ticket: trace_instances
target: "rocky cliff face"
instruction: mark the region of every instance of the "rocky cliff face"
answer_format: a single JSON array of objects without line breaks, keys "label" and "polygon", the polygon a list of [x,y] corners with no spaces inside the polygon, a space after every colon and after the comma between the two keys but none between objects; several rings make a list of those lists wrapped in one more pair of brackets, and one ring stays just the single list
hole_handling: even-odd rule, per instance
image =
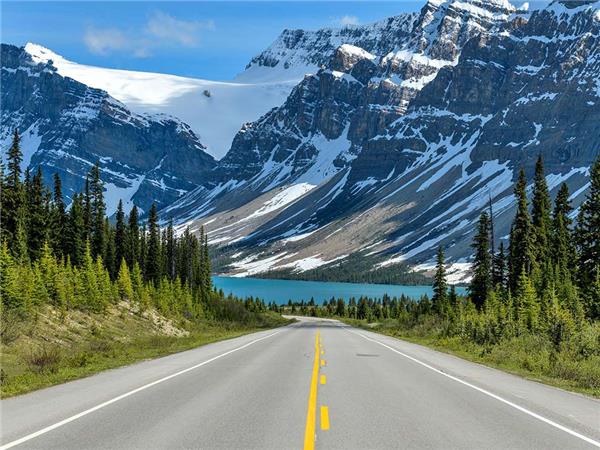
[{"label": "rocky cliff face", "polygon": [[[517,168],[523,165],[530,175],[538,153],[544,156],[552,190],[565,180],[572,188],[575,206],[585,193],[587,171],[600,149],[600,135],[594,127],[599,118],[599,2],[556,2],[532,13],[520,11],[505,0],[432,0],[424,7],[405,35],[388,46],[376,44],[367,49],[343,42],[321,70],[304,78],[282,106],[243,128],[235,138],[230,151],[215,170],[214,185],[202,188],[171,206],[167,212],[185,219],[203,215],[215,242],[236,243],[238,262],[231,266],[242,273],[283,267],[301,269],[307,261],[320,265],[345,258],[348,253],[362,252],[386,265],[406,259],[414,263],[428,262],[438,244],[447,247],[450,257],[459,262],[470,254],[469,244],[477,217],[491,198],[496,215],[498,239],[506,237],[512,214],[512,184]],[[249,211],[264,211],[248,219]]]},{"label": "rocky cliff face", "polygon": [[342,28],[327,28],[314,31],[308,31],[300,29],[290,30],[286,29],[267,49],[252,59],[245,69],[237,78],[241,80],[259,78],[271,79],[275,78],[286,79],[295,79],[303,76],[307,73],[315,73],[323,66],[329,64],[331,57],[342,44],[350,44],[375,54],[384,54],[389,50],[403,45],[413,30],[418,15],[410,12],[396,16],[368,25],[349,25]]},{"label": "rocky cliff face", "polygon": [[213,158],[204,152],[204,147],[190,128],[178,119],[162,115],[137,115],[102,90],[91,88],[70,78],[59,75],[51,63],[36,63],[24,49],[2,43],[1,54],[2,110],[1,114],[0,141],[4,152],[10,144],[13,130],[17,129],[22,135],[22,145],[24,153],[24,165],[34,169],[41,166],[49,184],[55,171],[62,176],[65,194],[68,198],[83,187],[85,175],[96,161],[100,162],[102,177],[107,186],[108,211],[113,212],[120,197],[130,206],[134,203],[146,211],[154,200],[160,206],[165,206],[199,185],[215,164]]}]

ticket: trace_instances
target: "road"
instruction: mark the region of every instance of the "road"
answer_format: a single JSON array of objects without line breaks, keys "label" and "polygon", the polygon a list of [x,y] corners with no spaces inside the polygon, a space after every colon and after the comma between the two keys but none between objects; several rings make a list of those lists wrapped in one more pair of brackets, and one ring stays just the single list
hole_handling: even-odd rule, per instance
[{"label": "road", "polygon": [[147,361],[25,395],[1,401],[1,448],[75,449],[189,449],[193,448],[322,449],[385,448],[430,449],[587,449],[600,447],[600,401],[526,380],[420,346],[343,325],[339,322],[304,319],[293,325],[225,341],[151,361]]}]

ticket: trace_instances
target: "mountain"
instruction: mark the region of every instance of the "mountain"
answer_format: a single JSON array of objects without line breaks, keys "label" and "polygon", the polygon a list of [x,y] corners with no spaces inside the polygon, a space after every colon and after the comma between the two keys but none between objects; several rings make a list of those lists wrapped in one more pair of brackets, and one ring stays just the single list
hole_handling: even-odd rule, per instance
[{"label": "mountain", "polygon": [[103,68],[85,65],[72,62],[40,45],[30,43],[25,46],[26,52],[30,54],[33,60],[40,63],[52,63],[59,75],[71,78],[91,87],[101,89],[127,106],[131,111],[141,114],[165,114],[176,117],[187,124],[200,139],[205,146],[207,152],[217,159],[221,158],[229,149],[232,139],[244,123],[257,119],[274,107],[281,105],[296,83],[302,79],[302,75],[273,82],[266,82],[259,80],[252,82],[230,82],[214,81],[163,74]]},{"label": "mountain", "polygon": [[[163,211],[185,225],[208,227],[212,244],[229,244],[230,273],[245,275],[277,269],[298,271],[331,264],[341,264],[352,255],[370,259],[377,268],[404,261],[428,269],[437,245],[443,245],[458,268],[464,268],[478,214],[492,201],[498,241],[507,237],[513,212],[512,184],[521,165],[531,177],[536,158],[541,153],[546,163],[549,187],[554,191],[563,180],[570,186],[575,207],[586,193],[588,169],[600,150],[600,134],[596,131],[600,113],[599,56],[600,2],[557,1],[531,13],[504,0],[430,0],[417,16],[400,16],[389,23],[401,24],[396,39],[389,39],[394,30],[372,34],[366,49],[356,45],[367,31],[356,26],[349,42],[343,42],[344,32],[316,31],[296,40],[289,38],[303,33],[285,32],[270,49],[253,60],[247,70],[302,66],[324,64],[315,74],[305,76],[282,105],[239,130],[229,151],[213,171],[213,178]],[[314,56],[317,42],[339,44],[326,63]],[[380,25],[365,28],[381,31]]]},{"label": "mountain", "polygon": [[2,110],[0,120],[0,148],[5,150],[9,147],[15,128],[21,133],[24,157],[23,166],[33,168],[41,167],[50,186],[54,172],[62,176],[64,193],[68,200],[84,187],[86,173],[96,161],[100,161],[101,175],[107,187],[106,197],[108,214],[115,211],[119,198],[129,207],[134,203],[147,212],[153,200],[160,207],[168,205],[183,194],[197,187],[215,165],[214,158],[205,152],[205,147],[191,128],[179,119],[167,115],[134,113],[103,90],[93,88],[60,74],[50,61],[41,63],[23,48],[2,44],[1,49]]},{"label": "mountain", "polygon": [[388,48],[393,48],[405,41],[413,27],[413,23],[418,16],[413,13],[397,15],[369,25],[360,26],[356,25],[348,25],[342,28],[327,28],[314,31],[309,31],[300,29],[286,30],[265,50],[251,60],[243,71],[235,79],[239,81],[293,80],[300,81],[306,73],[316,73],[322,66],[328,64],[330,59],[338,48],[344,44],[350,44],[374,53],[381,53]]}]

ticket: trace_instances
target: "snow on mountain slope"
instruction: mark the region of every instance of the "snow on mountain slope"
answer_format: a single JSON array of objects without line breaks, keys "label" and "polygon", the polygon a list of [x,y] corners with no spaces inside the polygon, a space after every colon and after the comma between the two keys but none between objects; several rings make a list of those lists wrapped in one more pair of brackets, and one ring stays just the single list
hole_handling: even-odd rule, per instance
[{"label": "snow on mountain slope", "polygon": [[29,42],[25,48],[35,62],[45,63],[51,60],[58,73],[92,87],[104,90],[136,113],[161,113],[176,117],[189,125],[207,148],[207,152],[219,160],[229,149],[234,136],[244,123],[256,120],[272,108],[283,103],[291,90],[301,78],[303,74],[282,81],[251,83],[214,81],[163,74],[112,69],[84,65],[72,62],[46,48]]}]

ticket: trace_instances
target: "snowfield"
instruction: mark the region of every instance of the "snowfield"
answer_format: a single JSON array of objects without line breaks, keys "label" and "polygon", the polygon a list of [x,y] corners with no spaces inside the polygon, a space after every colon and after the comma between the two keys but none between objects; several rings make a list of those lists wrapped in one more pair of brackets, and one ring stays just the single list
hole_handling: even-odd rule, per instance
[{"label": "snowfield", "polygon": [[253,82],[221,82],[156,73],[111,69],[85,65],[72,62],[44,47],[29,42],[24,48],[36,62],[45,63],[51,60],[60,75],[72,78],[91,87],[102,89],[137,113],[160,113],[174,116],[188,124],[207,148],[208,153],[219,160],[229,149],[233,138],[244,123],[256,120],[271,109],[282,104],[302,76],[299,71],[292,79],[280,80],[274,72],[269,75],[276,81],[262,81],[261,77],[252,77]]}]

